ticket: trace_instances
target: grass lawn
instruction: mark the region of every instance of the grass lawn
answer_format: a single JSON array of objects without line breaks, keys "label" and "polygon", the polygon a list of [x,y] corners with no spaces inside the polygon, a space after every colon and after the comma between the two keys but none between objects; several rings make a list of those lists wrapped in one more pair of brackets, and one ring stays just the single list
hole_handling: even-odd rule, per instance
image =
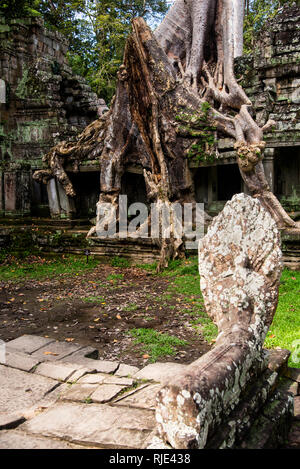
[{"label": "grass lawn", "polygon": [[65,255],[48,259],[37,255],[30,255],[23,259],[12,256],[5,256],[0,265],[0,281],[13,280],[20,281],[23,279],[36,279],[51,278],[66,274],[75,275],[87,270],[92,269],[100,262],[90,258],[88,263],[85,258],[77,256]]},{"label": "grass lawn", "polygon": [[277,310],[273,320],[273,322],[267,336],[265,343],[266,348],[271,348],[278,347],[287,349],[293,352],[289,360],[289,365],[293,367],[300,367],[300,282],[300,272],[291,271],[287,269],[285,269],[282,274],[279,295],[279,300]]}]

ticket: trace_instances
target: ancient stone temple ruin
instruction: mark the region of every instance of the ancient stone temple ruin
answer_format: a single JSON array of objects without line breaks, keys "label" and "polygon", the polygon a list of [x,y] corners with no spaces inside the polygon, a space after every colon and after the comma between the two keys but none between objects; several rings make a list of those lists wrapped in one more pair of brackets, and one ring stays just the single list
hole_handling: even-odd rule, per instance
[{"label": "ancient stone temple ruin", "polygon": [[[97,201],[99,197],[99,178],[101,169],[98,158],[92,152],[80,160],[69,161],[66,172],[76,192],[76,197],[70,197],[56,178],[50,178],[46,186],[32,178],[34,172],[44,167],[43,156],[58,142],[70,140],[90,123],[107,110],[105,103],[94,94],[82,78],[72,74],[66,59],[67,44],[61,35],[47,30],[40,19],[13,20],[6,24],[2,18],[0,26],[0,144],[1,151],[0,212],[4,223],[8,226],[11,218],[21,218],[23,222],[35,223],[36,217],[47,220],[47,226],[60,226],[64,239],[58,243],[73,252],[81,249],[87,232],[91,226],[90,221],[95,215]],[[252,103],[257,122],[262,125],[269,118],[276,121],[276,128],[265,133],[266,148],[263,163],[267,179],[272,190],[292,218],[298,221],[300,212],[300,75],[299,54],[300,34],[297,26],[300,20],[300,8],[294,5],[278,14],[257,39],[253,54],[237,58],[235,62],[236,74]],[[214,217],[234,194],[247,191],[240,175],[233,147],[234,142],[229,138],[218,139],[215,157],[189,161],[197,202],[203,202],[206,212]],[[134,154],[128,155],[125,171],[122,177],[122,193],[127,195],[129,204],[137,201],[147,203],[147,196],[142,167]],[[282,236],[285,262],[292,268],[299,266],[299,236],[284,232]],[[120,249],[119,244],[92,248],[99,254],[115,252],[130,256],[135,252],[128,241],[127,248]],[[155,256],[155,247],[144,245],[139,254],[153,260]],[[43,235],[39,238],[46,249],[51,249],[51,240]],[[73,230],[72,239],[68,238],[65,228]],[[6,236],[7,230],[1,233]]]},{"label": "ancient stone temple ruin", "polygon": [[[42,156],[58,141],[68,139],[75,135],[106,110],[106,104],[93,93],[82,77],[74,75],[67,63],[66,55],[68,47],[67,42],[61,34],[46,29],[41,18],[14,19],[7,23],[0,19],[0,145],[1,150],[0,207],[1,216],[10,217],[45,217],[54,216],[71,217],[75,212],[73,206],[64,196],[59,186],[53,181],[48,188],[34,181],[32,177],[33,172],[42,167]],[[94,211],[95,201],[89,207],[87,195],[87,204],[82,210],[87,217],[90,210]],[[55,189],[61,194],[60,205],[54,194]]]}]

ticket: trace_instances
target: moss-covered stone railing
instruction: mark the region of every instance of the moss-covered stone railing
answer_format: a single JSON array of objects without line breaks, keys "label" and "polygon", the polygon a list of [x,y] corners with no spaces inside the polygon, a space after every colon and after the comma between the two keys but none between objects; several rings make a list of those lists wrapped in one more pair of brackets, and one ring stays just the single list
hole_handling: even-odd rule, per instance
[{"label": "moss-covered stone railing", "polygon": [[[268,358],[263,348],[264,340],[277,306],[282,260],[280,245],[280,235],[275,222],[259,201],[243,194],[239,194],[226,204],[224,209],[213,221],[206,236],[200,241],[199,252],[199,268],[201,279],[201,287],[207,312],[217,325],[219,332],[214,348],[189,366],[181,375],[173,377],[159,392],[157,398],[156,417],[158,434],[149,447],[170,447],[178,449],[201,448],[211,447],[218,448],[243,447],[243,440],[246,434],[268,400],[272,398],[279,374],[268,369]],[[288,420],[292,407],[292,396],[285,396],[282,412]]]}]

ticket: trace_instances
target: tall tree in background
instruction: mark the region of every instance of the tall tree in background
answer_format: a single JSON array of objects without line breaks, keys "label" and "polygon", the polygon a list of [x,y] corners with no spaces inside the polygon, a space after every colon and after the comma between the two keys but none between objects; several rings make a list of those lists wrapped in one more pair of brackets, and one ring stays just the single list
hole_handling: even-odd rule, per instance
[{"label": "tall tree in background", "polygon": [[71,52],[69,56],[72,67],[75,71],[78,65],[78,72],[85,76],[91,85],[94,91],[109,103],[115,92],[118,70],[123,61],[123,57],[126,40],[131,31],[131,23],[133,18],[138,17],[143,17],[147,20],[152,20],[163,15],[167,10],[167,2],[164,0],[85,0],[82,11],[84,26],[87,35],[91,40],[91,47],[84,52],[81,49],[79,54],[74,48]]},{"label": "tall tree in background", "polygon": [[255,45],[255,39],[260,30],[266,25],[269,20],[276,16],[280,8],[286,4],[291,4],[296,0],[245,0],[245,9],[244,32],[244,52],[249,53],[253,52],[253,48]]},{"label": "tall tree in background", "polygon": [[117,72],[123,60],[123,56],[126,40],[131,30],[131,22],[134,17],[143,17],[152,23],[163,17],[168,8],[168,0],[4,0],[0,5],[0,15],[10,18],[33,16],[40,16],[44,19],[46,26],[62,33],[69,41],[68,59],[74,72],[85,77],[95,92],[109,103],[116,90]]}]

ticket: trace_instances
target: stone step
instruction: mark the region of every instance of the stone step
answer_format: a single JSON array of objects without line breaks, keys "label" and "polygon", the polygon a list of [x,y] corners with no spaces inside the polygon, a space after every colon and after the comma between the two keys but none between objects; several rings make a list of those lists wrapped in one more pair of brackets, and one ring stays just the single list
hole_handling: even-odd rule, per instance
[{"label": "stone step", "polygon": [[154,429],[155,425],[154,412],[147,410],[117,406],[114,407],[106,404],[85,404],[61,402],[50,408],[46,411],[21,425],[19,429],[32,436],[39,436],[54,438],[77,444],[92,446],[100,448],[140,449],[144,448]]}]

